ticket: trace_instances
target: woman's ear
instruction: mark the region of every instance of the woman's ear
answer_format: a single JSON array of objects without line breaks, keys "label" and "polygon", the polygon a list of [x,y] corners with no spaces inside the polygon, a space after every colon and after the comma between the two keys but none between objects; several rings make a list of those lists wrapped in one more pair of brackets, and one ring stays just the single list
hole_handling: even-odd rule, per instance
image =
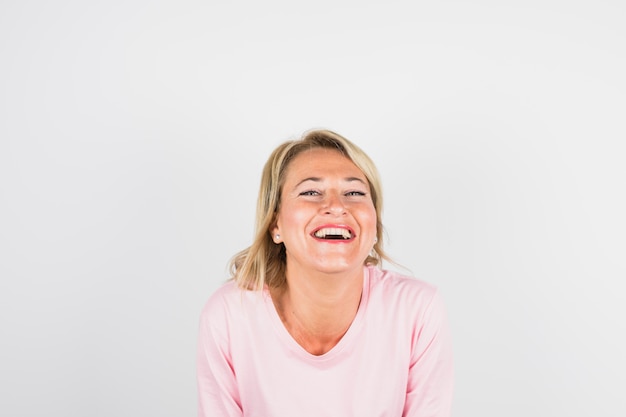
[{"label": "woman's ear", "polygon": [[271,237],[274,242],[274,243],[278,244],[282,243],[282,240],[280,234],[280,230],[276,222],[274,222],[272,228],[271,226],[269,231],[271,235]]}]

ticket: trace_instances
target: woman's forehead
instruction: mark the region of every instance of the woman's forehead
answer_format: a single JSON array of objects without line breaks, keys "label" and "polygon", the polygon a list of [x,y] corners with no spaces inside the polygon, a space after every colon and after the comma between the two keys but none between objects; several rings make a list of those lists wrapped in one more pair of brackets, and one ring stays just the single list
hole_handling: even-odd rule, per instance
[{"label": "woman's forehead", "polygon": [[354,180],[357,179],[362,181],[366,178],[363,172],[348,158],[338,150],[323,148],[314,148],[302,152],[295,156],[289,164],[285,173],[286,176],[285,181],[301,181],[306,177],[323,179],[329,176],[340,175],[344,175],[346,179]]}]

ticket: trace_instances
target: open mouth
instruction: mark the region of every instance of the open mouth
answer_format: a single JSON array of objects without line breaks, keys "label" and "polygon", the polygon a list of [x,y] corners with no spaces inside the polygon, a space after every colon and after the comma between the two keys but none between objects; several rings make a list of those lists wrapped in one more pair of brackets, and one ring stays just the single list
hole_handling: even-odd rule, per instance
[{"label": "open mouth", "polygon": [[328,240],[349,240],[353,238],[353,233],[351,230],[344,228],[326,227],[328,228],[323,228],[316,230],[313,234],[316,238]]}]

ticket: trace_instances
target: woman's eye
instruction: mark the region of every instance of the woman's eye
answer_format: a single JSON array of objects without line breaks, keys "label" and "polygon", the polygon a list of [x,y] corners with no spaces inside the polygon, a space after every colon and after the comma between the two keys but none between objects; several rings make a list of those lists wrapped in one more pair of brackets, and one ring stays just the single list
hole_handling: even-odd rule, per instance
[{"label": "woman's eye", "polygon": [[364,196],[366,195],[365,192],[357,191],[351,191],[347,193],[346,192],[346,196]]},{"label": "woman's eye", "polygon": [[319,192],[314,190],[308,190],[300,193],[299,195],[304,196],[314,196],[319,195]]}]

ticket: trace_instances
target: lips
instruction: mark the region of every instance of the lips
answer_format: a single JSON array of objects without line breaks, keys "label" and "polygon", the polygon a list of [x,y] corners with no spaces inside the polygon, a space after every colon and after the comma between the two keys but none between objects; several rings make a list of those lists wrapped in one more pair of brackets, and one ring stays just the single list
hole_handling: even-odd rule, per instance
[{"label": "lips", "polygon": [[321,227],[315,230],[312,234],[315,238],[325,240],[343,241],[347,241],[353,239],[355,235],[353,229],[343,226],[336,226],[327,226]]}]

